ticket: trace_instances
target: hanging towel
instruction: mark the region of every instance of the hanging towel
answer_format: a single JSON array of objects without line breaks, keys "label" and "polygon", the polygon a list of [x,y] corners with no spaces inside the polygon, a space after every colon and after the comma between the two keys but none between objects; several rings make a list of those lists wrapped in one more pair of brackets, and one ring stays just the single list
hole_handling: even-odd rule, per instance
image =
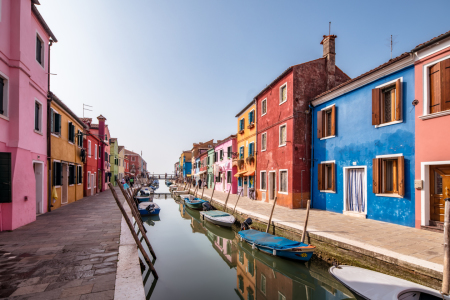
[{"label": "hanging towel", "polygon": [[52,192],[52,198],[56,200],[57,198],[58,200],[58,195],[56,189],[56,187],[53,187]]}]

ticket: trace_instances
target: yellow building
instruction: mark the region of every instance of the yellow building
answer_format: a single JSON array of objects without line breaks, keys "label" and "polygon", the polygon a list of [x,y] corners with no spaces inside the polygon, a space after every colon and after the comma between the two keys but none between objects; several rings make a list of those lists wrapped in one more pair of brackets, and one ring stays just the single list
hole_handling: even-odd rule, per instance
[{"label": "yellow building", "polygon": [[119,162],[118,169],[118,179],[120,180],[124,178],[125,169],[124,165],[125,153],[125,147],[123,146],[118,146],[118,160],[119,158],[118,164]]},{"label": "yellow building", "polygon": [[[50,127],[51,138],[50,143],[50,161],[48,173],[52,175],[49,183],[52,193],[52,210],[73,202],[83,198],[83,170],[82,151],[84,154],[83,145],[83,134],[85,127],[84,123],[58,98],[52,94],[51,99],[51,111],[48,120]],[[57,197],[53,194],[55,190]]]},{"label": "yellow building", "polygon": [[255,101],[252,100],[243,110],[236,115],[237,121],[237,142],[238,156],[233,160],[233,164],[238,167],[237,173],[235,175],[238,179],[238,193],[242,193],[241,195],[250,197],[251,199],[255,199],[255,182],[256,160],[256,106]]}]

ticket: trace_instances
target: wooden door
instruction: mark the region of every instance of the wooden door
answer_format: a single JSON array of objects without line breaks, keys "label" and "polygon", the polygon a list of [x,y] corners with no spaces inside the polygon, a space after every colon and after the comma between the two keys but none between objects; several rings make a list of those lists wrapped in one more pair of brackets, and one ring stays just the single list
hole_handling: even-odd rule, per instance
[{"label": "wooden door", "polygon": [[445,206],[444,199],[450,197],[450,165],[439,165],[437,166],[431,166],[430,169],[430,219],[434,221],[444,222],[444,208]]}]

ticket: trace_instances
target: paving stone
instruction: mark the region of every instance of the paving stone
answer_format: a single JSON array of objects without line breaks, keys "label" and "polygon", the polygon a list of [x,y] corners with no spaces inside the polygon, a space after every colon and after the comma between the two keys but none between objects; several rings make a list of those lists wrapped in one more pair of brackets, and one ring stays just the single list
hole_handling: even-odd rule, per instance
[{"label": "paving stone", "polygon": [[83,280],[84,279],[75,279],[75,280],[56,282],[51,284],[47,287],[46,291],[48,291],[61,288],[67,288],[79,286],[82,284]]},{"label": "paving stone", "polygon": [[25,280],[18,285],[18,287],[24,287],[32,285],[36,285],[41,279],[40,277],[32,277],[34,278],[30,278],[26,280]]},{"label": "paving stone", "polygon": [[96,269],[95,271],[95,275],[100,275],[114,272],[115,273],[117,269],[116,267],[108,267],[106,268]]},{"label": "paving stone", "polygon": [[114,299],[114,290],[108,290],[110,291],[106,291],[95,293],[84,295],[83,294],[80,298],[80,300],[107,300]]},{"label": "paving stone", "polygon": [[34,293],[39,293],[45,291],[45,290],[49,284],[47,282],[46,284],[30,285],[31,286],[19,287],[12,295],[11,293],[11,297],[29,294]]},{"label": "paving stone", "polygon": [[91,285],[84,285],[73,287],[63,289],[62,292],[60,296],[61,298],[66,297],[77,295],[81,295],[90,293],[93,287],[93,284],[89,284]]}]

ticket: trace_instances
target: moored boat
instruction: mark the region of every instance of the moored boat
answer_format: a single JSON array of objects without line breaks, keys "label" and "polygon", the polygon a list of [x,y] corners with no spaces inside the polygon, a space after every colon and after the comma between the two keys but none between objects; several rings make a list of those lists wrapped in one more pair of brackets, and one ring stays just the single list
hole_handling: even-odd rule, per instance
[{"label": "moored boat", "polygon": [[234,224],[235,220],[236,220],[234,216],[222,211],[218,210],[211,210],[209,211],[201,211],[200,214],[203,220],[206,220],[212,223],[217,225],[226,227],[230,227]]},{"label": "moored boat", "polygon": [[186,198],[181,198],[183,199],[185,204],[189,207],[193,209],[199,210],[203,209],[203,208],[202,204],[206,202],[208,202],[207,201],[197,198],[185,197]]},{"label": "moored boat", "polygon": [[141,216],[156,215],[158,215],[160,211],[160,207],[155,203],[149,202],[145,203],[139,203],[138,208],[139,212]]},{"label": "moored boat", "polygon": [[153,199],[151,195],[138,195],[140,196],[135,196],[135,199],[138,200],[139,203],[144,202],[152,202],[153,200]]},{"label": "moored boat", "polygon": [[330,267],[329,271],[331,275],[350,290],[364,299],[379,300],[420,300],[424,299],[429,300],[449,300],[450,297],[441,295],[439,291],[405,280],[377,272],[357,267],[343,265],[336,267]]},{"label": "moored boat", "polygon": [[271,234],[251,229],[243,230],[238,232],[240,238],[259,250],[272,255],[291,259],[295,260],[306,261],[310,260],[315,250],[315,246],[310,245],[303,243],[272,235]]}]

